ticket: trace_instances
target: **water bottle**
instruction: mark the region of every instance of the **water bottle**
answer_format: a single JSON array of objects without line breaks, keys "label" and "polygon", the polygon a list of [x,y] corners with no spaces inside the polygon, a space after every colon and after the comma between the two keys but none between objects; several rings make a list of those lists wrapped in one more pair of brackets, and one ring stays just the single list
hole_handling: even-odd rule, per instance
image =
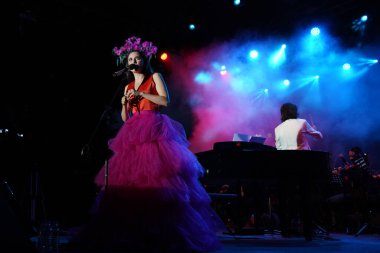
[{"label": "water bottle", "polygon": [[60,230],[59,223],[56,221],[44,221],[46,222],[42,222],[40,227],[38,239],[38,247],[39,253],[59,253],[59,236]]}]

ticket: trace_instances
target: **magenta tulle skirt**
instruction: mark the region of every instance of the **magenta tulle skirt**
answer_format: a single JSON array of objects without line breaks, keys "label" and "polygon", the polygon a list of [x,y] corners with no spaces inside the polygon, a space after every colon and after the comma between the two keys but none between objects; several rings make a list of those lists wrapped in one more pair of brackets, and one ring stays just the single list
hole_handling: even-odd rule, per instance
[{"label": "magenta tulle skirt", "polygon": [[121,128],[115,138],[108,143],[114,154],[109,160],[108,167],[107,187],[105,187],[105,168],[103,167],[95,178],[95,183],[103,188],[97,199],[92,220],[86,228],[79,233],[78,238],[96,247],[109,247],[126,250],[153,252],[205,252],[219,249],[221,245],[216,234],[224,229],[224,224],[210,205],[211,200],[199,180],[204,171],[196,157],[188,148],[188,142],[182,125],[164,114],[152,111],[143,111],[129,118]]}]

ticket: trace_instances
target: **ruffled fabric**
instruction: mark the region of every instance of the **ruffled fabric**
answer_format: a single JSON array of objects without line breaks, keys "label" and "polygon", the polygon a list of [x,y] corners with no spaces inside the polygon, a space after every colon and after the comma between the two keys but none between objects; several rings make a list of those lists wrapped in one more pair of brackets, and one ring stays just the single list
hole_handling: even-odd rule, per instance
[{"label": "ruffled fabric", "polygon": [[224,229],[223,223],[211,206],[211,199],[199,181],[204,172],[203,168],[194,155],[188,148],[188,142],[182,125],[163,114],[153,111],[142,111],[126,121],[114,139],[109,142],[109,147],[115,153],[108,161],[108,183],[105,189],[105,170],[104,166],[95,178],[95,183],[103,188],[97,199],[94,216],[89,225],[80,235],[80,239],[102,247],[134,250],[166,252],[204,252],[219,249],[221,245],[217,238],[216,234]]}]

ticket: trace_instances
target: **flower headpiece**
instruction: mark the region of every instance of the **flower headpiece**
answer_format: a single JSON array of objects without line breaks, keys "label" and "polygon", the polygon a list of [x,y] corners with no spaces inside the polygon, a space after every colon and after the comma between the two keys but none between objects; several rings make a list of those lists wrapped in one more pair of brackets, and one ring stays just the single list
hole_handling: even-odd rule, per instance
[{"label": "flower headpiece", "polygon": [[123,62],[130,52],[135,51],[141,52],[143,54],[148,58],[149,58],[157,53],[157,47],[153,45],[153,43],[149,41],[145,41],[141,43],[141,38],[139,38],[135,36],[131,37],[126,40],[124,45],[119,48],[115,47],[113,48],[113,52],[118,58],[117,65],[121,64]]}]

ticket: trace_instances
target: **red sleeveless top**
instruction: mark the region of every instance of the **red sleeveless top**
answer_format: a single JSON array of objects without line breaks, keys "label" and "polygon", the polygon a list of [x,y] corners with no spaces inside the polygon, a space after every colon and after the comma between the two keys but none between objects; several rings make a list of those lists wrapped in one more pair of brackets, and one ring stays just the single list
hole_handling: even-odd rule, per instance
[{"label": "red sleeveless top", "polygon": [[[144,110],[153,110],[158,111],[160,108],[160,106],[154,103],[147,99],[143,98],[136,103],[130,104],[131,108],[133,114]],[[151,77],[146,78],[146,80],[141,84],[137,90],[141,92],[147,93],[155,95],[159,95],[156,89],[156,85],[153,79],[153,75],[149,76]],[[133,81],[127,85],[127,91],[131,89],[134,89],[135,83],[135,81]]]}]

